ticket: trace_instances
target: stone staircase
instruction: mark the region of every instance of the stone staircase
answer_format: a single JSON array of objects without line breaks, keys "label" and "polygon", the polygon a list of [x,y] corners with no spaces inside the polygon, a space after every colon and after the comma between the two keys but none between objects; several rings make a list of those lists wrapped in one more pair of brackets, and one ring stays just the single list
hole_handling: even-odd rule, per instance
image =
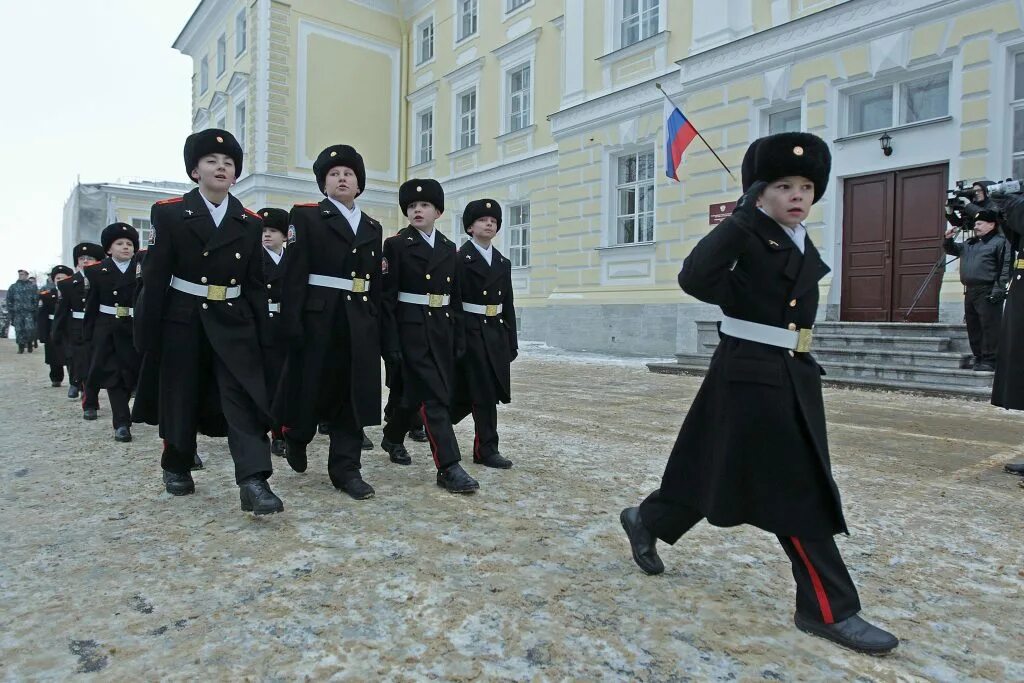
[{"label": "stone staircase", "polygon": [[[823,381],[828,384],[945,395],[956,395],[984,399],[990,397],[993,372],[973,372],[963,367],[971,356],[965,326],[937,323],[871,323],[821,322],[814,329],[813,355],[826,371]],[[716,321],[701,321],[697,323],[699,351],[692,353],[677,354],[675,363],[652,363],[647,366],[653,372],[677,374],[704,374],[719,340]]]}]

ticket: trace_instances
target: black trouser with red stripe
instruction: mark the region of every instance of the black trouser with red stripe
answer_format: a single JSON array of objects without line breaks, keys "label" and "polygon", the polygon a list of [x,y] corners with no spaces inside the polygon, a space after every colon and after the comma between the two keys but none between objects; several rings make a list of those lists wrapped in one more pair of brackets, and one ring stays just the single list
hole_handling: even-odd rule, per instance
[{"label": "black trouser with red stripe", "polygon": [[98,389],[91,387],[84,381],[80,382],[81,397],[82,395],[81,404],[83,410],[93,409],[94,410],[99,410]]},{"label": "black trouser with red stripe", "polygon": [[474,404],[459,404],[452,407],[451,412],[452,424],[459,424],[467,415],[472,414],[474,422],[475,434],[473,453],[473,462],[479,462],[498,454],[499,435],[497,429],[497,405],[491,404],[472,403]]},{"label": "black trouser with red stripe", "polygon": [[410,426],[412,417],[417,412],[424,425],[435,465],[440,471],[461,460],[461,455],[455,435],[448,407],[437,401],[430,400],[417,407],[409,407],[399,402],[393,408],[392,413],[383,430],[384,437],[392,443],[402,444]]},{"label": "black trouser with red stripe", "polygon": [[[790,559],[797,590],[796,611],[806,618],[828,624],[842,621],[859,612],[861,608],[857,592],[832,536],[816,538],[778,536],[779,541]],[[698,510],[663,499],[657,489],[640,504],[640,513],[645,527],[660,540],[672,545],[704,517]]]}]

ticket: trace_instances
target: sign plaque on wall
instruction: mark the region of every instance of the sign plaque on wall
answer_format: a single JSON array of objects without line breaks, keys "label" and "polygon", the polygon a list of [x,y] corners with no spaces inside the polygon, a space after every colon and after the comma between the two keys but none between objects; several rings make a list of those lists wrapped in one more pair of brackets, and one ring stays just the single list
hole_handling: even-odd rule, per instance
[{"label": "sign plaque on wall", "polygon": [[709,207],[709,225],[714,226],[721,223],[732,214],[736,206],[736,200],[727,202],[712,204]]}]

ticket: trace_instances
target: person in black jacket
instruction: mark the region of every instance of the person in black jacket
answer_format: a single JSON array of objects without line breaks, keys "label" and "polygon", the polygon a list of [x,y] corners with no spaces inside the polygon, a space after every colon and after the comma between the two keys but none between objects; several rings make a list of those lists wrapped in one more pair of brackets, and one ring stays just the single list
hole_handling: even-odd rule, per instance
[{"label": "person in black jacket", "polygon": [[511,402],[510,364],[518,356],[518,348],[510,262],[491,243],[501,227],[502,215],[500,203],[492,199],[480,199],[467,203],[462,218],[464,228],[472,237],[459,250],[456,262],[456,280],[459,284],[462,307],[461,323],[467,352],[456,364],[456,386],[452,404],[452,422],[457,424],[468,415],[473,415],[475,432],[472,462],[493,468],[507,469],[512,467],[512,462],[500,454],[496,404]]},{"label": "person in black jacket", "polygon": [[196,489],[190,472],[195,462],[197,432],[213,436],[227,436],[242,510],[260,515],[281,512],[284,506],[267,482],[273,471],[268,434],[271,424],[266,390],[260,334],[267,334],[268,311],[263,274],[262,221],[258,214],[246,209],[229,191],[242,169],[243,153],[233,135],[221,129],[207,129],[187,137],[183,155],[187,174],[199,186],[185,195],[155,203],[151,212],[152,235],[142,271],[143,285],[134,342],[141,353],[153,357],[159,371],[141,375],[148,381],[138,387],[137,407],[158,405],[158,415],[133,413],[133,421],[157,422],[165,445],[161,460],[165,489],[173,495],[189,495]]},{"label": "person in black jacket", "polygon": [[832,536],[847,532],[839,492],[832,477],[821,386],[821,369],[809,351],[819,300],[818,281],[829,272],[803,226],[812,204],[821,198],[829,178],[831,155],[824,141],[808,133],[784,133],[756,140],[747,150],[741,167],[744,193],[732,215],[700,240],[685,260],[678,280],[685,293],[722,308],[721,339],[700,389],[682,425],[659,487],[637,507],[626,508],[620,515],[636,563],[649,575],[665,570],[655,546],[657,538],[672,545],[703,518],[715,526],[753,525],[775,534],[790,559],[796,586],[796,627],[861,652],[881,654],[896,648],[898,639],[861,618],[859,597]]},{"label": "person in black jacket", "polygon": [[965,318],[975,371],[994,371],[996,366],[1000,326],[1009,278],[1012,255],[1008,242],[998,231],[998,215],[994,210],[985,209],[975,214],[973,226],[976,235],[959,244],[953,240],[958,230],[951,228],[946,232],[943,247],[947,254],[960,257],[960,279],[965,288]]},{"label": "person in black jacket", "polygon": [[137,383],[140,359],[133,342],[133,321],[136,281],[136,252],[138,248],[138,232],[133,226],[118,222],[107,226],[101,233],[101,244],[109,256],[99,263],[83,271],[89,283],[84,323],[86,339],[91,345],[91,359],[85,386],[97,394],[101,388],[106,389],[111,409],[115,441],[128,442],[132,440],[131,427],[130,395]]},{"label": "person in black jacket", "polygon": [[954,227],[969,231],[974,229],[977,214],[981,211],[986,210],[994,211],[998,213],[999,209],[998,204],[989,194],[989,188],[994,185],[993,181],[981,180],[972,184],[973,198],[969,199],[964,197],[958,199],[958,206],[951,206],[947,204],[946,209],[947,222]]},{"label": "person in black jacket", "polygon": [[84,242],[76,245],[73,250],[76,271],[72,277],[63,280],[56,285],[60,295],[50,335],[51,341],[64,347],[69,369],[68,399],[81,399],[84,420],[94,420],[98,418],[98,395],[86,387],[85,381],[91,358],[90,346],[85,338],[84,322],[88,283],[82,271],[103,259],[105,254],[100,244]]},{"label": "person in black jacket", "polygon": [[[266,207],[257,211],[263,221],[262,245],[264,249],[263,260],[263,274],[266,287],[265,293],[267,301],[269,333],[261,339],[264,345],[264,372],[266,380],[268,401],[273,402],[284,365],[287,348],[286,343],[286,333],[283,326],[284,317],[281,312],[281,300],[285,267],[285,243],[288,227],[288,212],[283,209]],[[276,424],[272,431],[271,451],[273,455],[285,457],[286,451],[284,438]]]},{"label": "person in black jacket", "polygon": [[306,449],[321,422],[327,425],[330,440],[328,470],[332,484],[358,501],[375,496],[374,488],[361,477],[362,426],[380,424],[380,304],[382,293],[381,269],[383,230],[381,224],[361,210],[354,202],[366,187],[365,167],[361,155],[350,145],[333,145],[320,152],[312,168],[324,200],[294,206],[289,217],[287,259],[282,305],[289,350],[274,407],[274,416],[282,426],[289,465],[298,473],[307,470]]},{"label": "person in black jacket", "polygon": [[46,287],[39,292],[39,308],[36,328],[39,341],[44,344],[44,359],[49,368],[49,378],[53,387],[60,387],[65,376],[65,365],[67,361],[64,345],[51,341],[51,333],[59,300],[59,291],[56,284],[74,275],[74,271],[66,265],[58,265],[51,270],[50,277],[53,286]]}]

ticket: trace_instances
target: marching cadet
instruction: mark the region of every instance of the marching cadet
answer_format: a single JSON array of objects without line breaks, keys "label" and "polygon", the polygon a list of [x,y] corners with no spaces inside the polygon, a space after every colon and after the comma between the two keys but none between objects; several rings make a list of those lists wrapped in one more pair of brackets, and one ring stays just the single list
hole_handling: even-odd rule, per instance
[{"label": "marching cadet", "polygon": [[57,284],[73,275],[74,271],[70,267],[63,265],[57,265],[50,272],[50,276],[53,286],[42,289],[39,293],[39,307],[36,326],[38,338],[44,345],[44,359],[49,368],[49,376],[52,387],[60,387],[65,377],[65,366],[67,360],[63,344],[52,342],[50,338],[57,307],[60,297]]},{"label": "marching cadet", "polygon": [[436,483],[454,493],[473,493],[480,485],[460,465],[461,457],[449,414],[455,378],[453,362],[465,352],[458,316],[461,308],[455,270],[456,248],[434,225],[444,210],[444,194],[441,185],[434,179],[411,179],[399,188],[399,203],[410,224],[384,242],[383,345],[385,358],[402,368],[403,395],[386,424],[381,446],[397,464],[410,464],[411,460],[403,444],[413,410],[418,410],[426,430],[437,474]]},{"label": "marching cadet", "polygon": [[861,618],[859,597],[832,535],[847,532],[839,494],[831,473],[819,366],[810,354],[811,331],[818,307],[818,281],[829,272],[802,223],[826,189],[831,165],[830,150],[822,140],[808,133],[783,133],[759,139],[748,148],[742,164],[743,195],[733,215],[705,235],[686,258],[678,279],[685,293],[722,308],[721,340],[700,390],[688,412],[666,466],[661,485],[640,506],[624,509],[619,517],[630,542],[634,560],[649,575],[665,570],[654,546],[658,538],[672,545],[703,518],[716,527],[750,524],[775,534],[791,561],[796,587],[795,624],[799,629],[861,652],[884,655],[898,646],[897,638]]},{"label": "marching cadet", "polygon": [[101,245],[109,256],[98,264],[83,271],[89,283],[84,323],[86,339],[91,345],[91,360],[85,386],[97,394],[101,388],[106,389],[111,409],[115,441],[128,442],[132,441],[129,401],[137,382],[140,360],[133,343],[133,318],[136,282],[136,254],[139,238],[137,230],[133,226],[118,222],[107,226],[101,233]]},{"label": "marching cadet", "polygon": [[68,362],[69,380],[68,399],[76,399],[80,397],[84,420],[97,420],[98,397],[95,391],[91,391],[85,384],[91,358],[90,346],[85,337],[84,323],[86,302],[89,284],[82,271],[96,264],[105,257],[102,245],[84,242],[75,246],[73,252],[76,271],[73,276],[57,284],[60,297],[51,332],[51,340],[64,347]]},{"label": "marching cadet", "polygon": [[[259,333],[266,334],[267,306],[262,271],[262,222],[259,215],[244,208],[229,191],[242,169],[243,153],[235,137],[222,129],[207,129],[187,137],[184,148],[185,170],[198,187],[180,197],[156,202],[151,211],[152,232],[142,273],[143,287],[134,343],[139,351],[157,358],[158,372],[142,375],[156,380],[159,399],[157,420],[164,447],[161,462],[166,490],[173,495],[190,495],[196,490],[190,471],[195,461],[196,433],[228,437],[242,509],[260,515],[283,511],[283,504],[266,482],[273,472],[268,435],[270,421]],[[150,415],[133,415],[134,421],[149,421]],[[155,391],[140,384],[139,393]]]},{"label": "marching cadet", "polygon": [[364,426],[380,424],[380,334],[382,226],[359,208],[355,201],[365,188],[366,177],[363,157],[349,145],[333,145],[320,152],[312,168],[324,199],[317,203],[295,205],[291,211],[287,237],[288,265],[285,272],[282,309],[290,348],[273,410],[286,438],[288,463],[297,473],[307,470],[306,448],[316,433],[318,423],[325,424],[330,438],[328,471],[332,484],[356,500],[373,498],[375,491],[360,474]]},{"label": "marching cadet", "polygon": [[466,205],[462,218],[464,228],[471,237],[459,250],[456,265],[456,281],[459,287],[462,306],[461,324],[467,352],[456,364],[456,388],[452,408],[452,421],[456,424],[471,413],[476,427],[472,462],[493,468],[507,469],[512,467],[512,462],[501,455],[498,449],[497,403],[510,403],[510,364],[518,356],[518,347],[510,262],[491,243],[501,227],[502,215],[500,204],[492,199],[478,199]]},{"label": "marching cadet", "polygon": [[[287,350],[286,335],[282,325],[281,302],[283,275],[285,270],[284,257],[289,215],[285,209],[266,207],[257,211],[263,221],[262,243],[263,247],[262,264],[268,313],[268,333],[263,336],[264,350],[264,372],[266,381],[268,402],[274,400],[284,364]],[[285,442],[279,430],[275,427],[272,432],[271,453],[283,457],[286,453]]]}]

